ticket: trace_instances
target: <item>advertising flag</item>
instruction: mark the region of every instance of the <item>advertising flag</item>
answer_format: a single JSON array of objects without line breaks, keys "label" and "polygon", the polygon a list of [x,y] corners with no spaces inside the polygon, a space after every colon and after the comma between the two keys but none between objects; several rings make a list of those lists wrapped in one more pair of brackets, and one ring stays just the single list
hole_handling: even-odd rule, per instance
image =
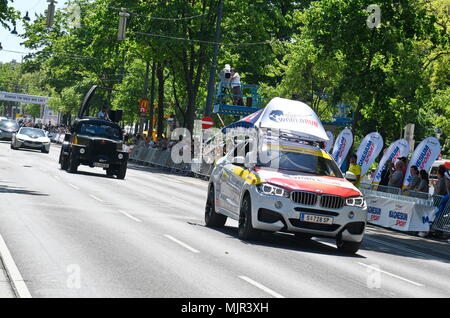
[{"label": "advertising flag", "polygon": [[352,145],[353,141],[353,135],[350,129],[346,128],[342,130],[336,139],[334,145],[332,155],[332,156],[340,168],[345,159]]},{"label": "advertising flag", "polygon": [[412,178],[410,171],[411,166],[417,166],[418,170],[424,170],[428,172],[431,168],[432,165],[439,155],[441,150],[441,146],[438,140],[434,137],[428,137],[421,142],[417,147],[414,152],[409,163],[408,168],[404,179],[403,188],[406,188],[409,184]]},{"label": "advertising flag", "polygon": [[357,151],[357,163],[361,168],[361,175],[365,175],[368,170],[379,154],[383,148],[383,138],[378,132],[374,132],[367,135],[361,142]]},{"label": "advertising flag", "polygon": [[381,180],[382,175],[386,167],[386,163],[391,162],[396,162],[398,158],[408,156],[409,152],[409,144],[407,140],[403,139],[399,139],[390,145],[388,149],[385,152],[380,162],[377,170],[372,182],[372,184],[379,184]]},{"label": "advertising flag", "polygon": [[325,147],[325,151],[329,153],[330,153],[331,149],[333,145],[334,139],[333,133],[329,131],[326,131],[326,133],[329,139],[329,141],[324,142]]}]

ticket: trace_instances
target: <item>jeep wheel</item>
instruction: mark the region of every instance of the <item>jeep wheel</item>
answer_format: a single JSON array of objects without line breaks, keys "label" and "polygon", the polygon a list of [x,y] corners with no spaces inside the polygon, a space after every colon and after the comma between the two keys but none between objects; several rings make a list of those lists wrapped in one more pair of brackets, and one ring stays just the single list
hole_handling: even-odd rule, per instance
[{"label": "jeep wheel", "polygon": [[125,163],[121,165],[118,171],[117,176],[118,179],[124,179],[126,175],[127,168],[127,164],[125,161]]},{"label": "jeep wheel", "polygon": [[344,241],[340,238],[338,238],[336,242],[336,243],[338,250],[339,250],[347,254],[356,254],[359,249],[362,242],[352,242]]},{"label": "jeep wheel", "polygon": [[208,227],[222,227],[226,224],[227,217],[221,214],[216,213],[215,208],[215,204],[214,187],[212,184],[209,190],[206,202],[205,213],[205,225]]},{"label": "jeep wheel", "polygon": [[69,155],[68,166],[67,172],[68,171],[70,173],[75,173],[77,172],[78,164],[76,160],[73,155]]},{"label": "jeep wheel", "polygon": [[114,170],[111,168],[107,168],[106,171],[106,175],[110,177],[114,176]]},{"label": "jeep wheel", "polygon": [[63,153],[63,150],[61,149],[60,157],[59,161],[60,165],[60,168],[63,170],[67,170],[68,168],[68,162],[67,155],[66,157]]},{"label": "jeep wheel", "polygon": [[252,223],[251,206],[251,202],[250,195],[246,194],[242,202],[240,212],[239,218],[238,233],[239,238],[243,240],[248,240],[256,237],[256,230],[253,228]]}]

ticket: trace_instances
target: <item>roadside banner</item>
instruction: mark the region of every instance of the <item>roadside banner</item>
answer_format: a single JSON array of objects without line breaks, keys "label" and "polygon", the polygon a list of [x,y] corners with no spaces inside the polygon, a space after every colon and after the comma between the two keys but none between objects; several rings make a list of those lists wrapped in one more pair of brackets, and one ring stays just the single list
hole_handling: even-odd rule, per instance
[{"label": "roadside banner", "polygon": [[365,175],[368,170],[379,154],[383,148],[383,138],[378,132],[374,132],[369,134],[363,139],[358,148],[357,153],[357,163],[361,168],[361,176]]},{"label": "roadside banner", "polygon": [[328,131],[326,131],[326,133],[329,139],[329,141],[324,142],[325,147],[325,151],[329,153],[330,153],[332,147],[334,142],[334,137],[332,132]]},{"label": "roadside banner", "polygon": [[414,152],[409,163],[404,180],[403,188],[406,188],[409,184],[412,178],[410,171],[411,166],[417,166],[418,170],[424,170],[428,172],[431,168],[432,165],[437,158],[441,151],[441,146],[438,140],[434,137],[428,137],[421,142],[417,147]]},{"label": "roadside banner", "polygon": [[382,175],[386,167],[386,163],[391,162],[396,162],[398,158],[408,156],[409,152],[409,144],[407,140],[403,139],[399,139],[390,145],[389,147],[385,152],[380,162],[377,170],[373,179],[372,184],[379,184],[381,180]]},{"label": "roadside banner", "polygon": [[353,135],[350,129],[346,128],[345,129],[341,131],[335,141],[333,149],[332,156],[336,162],[340,168],[345,159],[352,145],[353,141]]}]

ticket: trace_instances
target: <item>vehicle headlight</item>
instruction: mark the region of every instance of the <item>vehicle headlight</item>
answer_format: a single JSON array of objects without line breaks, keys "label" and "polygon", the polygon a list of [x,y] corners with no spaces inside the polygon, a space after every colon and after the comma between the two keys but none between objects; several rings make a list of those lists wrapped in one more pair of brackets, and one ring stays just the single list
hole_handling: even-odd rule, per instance
[{"label": "vehicle headlight", "polygon": [[287,198],[290,196],[290,192],[287,190],[283,188],[266,183],[258,184],[256,188],[259,193],[267,195],[273,195]]},{"label": "vehicle headlight", "polygon": [[85,149],[83,148],[82,148],[79,150],[80,154],[84,154],[85,153]]},{"label": "vehicle headlight", "polygon": [[351,198],[347,198],[346,201],[346,205],[348,206],[363,207],[365,204],[364,198],[362,197],[353,197]]},{"label": "vehicle headlight", "polygon": [[123,159],[123,154],[121,153],[118,154],[118,159],[121,160]]}]

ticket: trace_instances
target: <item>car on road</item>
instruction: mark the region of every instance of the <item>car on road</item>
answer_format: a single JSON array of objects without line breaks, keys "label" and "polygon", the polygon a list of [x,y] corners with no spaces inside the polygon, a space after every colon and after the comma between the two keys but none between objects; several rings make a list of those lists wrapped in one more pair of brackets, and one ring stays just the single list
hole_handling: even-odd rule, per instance
[{"label": "car on road", "polygon": [[71,128],[69,133],[65,135],[65,139],[61,148],[59,162],[61,169],[66,170],[70,173],[76,173],[79,165],[84,165],[103,168],[108,176],[112,176],[116,175],[118,179],[124,179],[127,171],[128,152],[123,149],[123,133],[121,128],[117,123],[107,120],[95,118],[84,118],[80,119],[76,119]]},{"label": "car on road", "polygon": [[18,123],[15,120],[5,119],[1,120],[0,121],[0,140],[12,140],[13,134],[14,134],[18,131],[20,127]]},{"label": "car on road", "polygon": [[[271,160],[262,160],[259,151],[254,165],[247,165],[250,149],[251,139],[240,143],[217,162],[210,179],[205,212],[205,224],[210,227],[220,227],[224,225],[228,217],[238,221],[238,237],[246,241],[261,231],[275,232],[279,231],[293,233],[300,239],[308,239],[312,237],[327,237],[336,239],[338,249],[348,253],[356,253],[362,242],[367,220],[367,206],[361,192],[350,182],[346,180],[333,158],[318,145],[299,142],[281,141],[278,146],[264,145],[271,154]],[[275,166],[272,160],[278,160]]]},{"label": "car on road", "polygon": [[50,140],[47,135],[45,131],[41,129],[28,127],[21,127],[17,133],[13,134],[11,142],[11,149],[16,150],[20,148],[25,148],[39,150],[44,153],[49,153],[50,149]]}]

